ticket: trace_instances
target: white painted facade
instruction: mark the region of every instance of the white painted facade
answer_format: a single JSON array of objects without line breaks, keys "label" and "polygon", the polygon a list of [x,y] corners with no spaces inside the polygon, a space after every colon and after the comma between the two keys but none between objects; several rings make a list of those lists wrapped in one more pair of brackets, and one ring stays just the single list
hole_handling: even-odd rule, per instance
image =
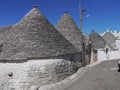
[{"label": "white painted facade", "polygon": [[61,59],[43,59],[38,60],[33,60],[21,63],[0,63],[0,90],[39,90],[37,89],[44,85],[49,84],[55,83],[62,80],[67,77],[73,74],[75,71],[74,67],[78,65],[81,66],[77,63],[75,64],[76,63],[67,60]]},{"label": "white painted facade", "polygon": [[[110,30],[107,30],[107,31],[101,34],[102,37],[106,32],[111,32],[116,37],[116,41],[115,42],[116,43],[116,50],[113,51],[113,50],[109,50],[107,54],[105,50],[106,48],[104,48],[104,50],[101,50],[101,49],[97,50],[97,59],[98,61],[111,60],[111,59],[120,59],[120,32],[117,31],[118,30],[110,31]],[[107,47],[107,48],[109,48]]]},{"label": "white painted facade", "polygon": [[115,51],[110,51],[107,53],[103,51],[98,50],[97,57],[98,61],[110,60],[115,59],[120,59],[120,51],[119,50]]}]

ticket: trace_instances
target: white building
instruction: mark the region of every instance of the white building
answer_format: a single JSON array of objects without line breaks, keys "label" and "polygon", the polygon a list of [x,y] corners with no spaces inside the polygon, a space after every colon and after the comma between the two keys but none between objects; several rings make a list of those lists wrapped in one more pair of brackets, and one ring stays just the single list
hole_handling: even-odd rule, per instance
[{"label": "white building", "polygon": [[[120,59],[120,32],[119,32],[116,30],[112,31],[108,29],[107,31],[101,34],[100,34],[106,41],[108,43],[111,45],[112,45],[112,49],[110,51],[109,49],[107,53],[105,52],[105,48],[102,50],[98,49],[100,50],[97,50],[97,59],[98,61],[105,60],[118,59]],[[108,34],[105,38],[103,37],[107,34]]]}]

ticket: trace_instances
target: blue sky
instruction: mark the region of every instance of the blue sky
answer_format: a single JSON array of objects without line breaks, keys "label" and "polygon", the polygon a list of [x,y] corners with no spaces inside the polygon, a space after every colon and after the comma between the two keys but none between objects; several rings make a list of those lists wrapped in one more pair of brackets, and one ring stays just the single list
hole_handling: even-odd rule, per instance
[{"label": "blue sky", "polygon": [[[120,0],[0,0],[0,7],[1,5],[0,12],[0,26],[12,24],[16,23],[30,10],[31,10],[33,5],[36,4],[41,12],[46,16],[53,25],[55,25],[61,16],[64,12],[68,11],[73,18],[79,27],[80,22],[79,21],[79,9],[78,6],[80,1],[82,5],[86,10],[85,14],[84,12],[83,21],[83,32],[87,33],[87,34],[93,30],[93,28],[96,32],[100,33],[104,32],[107,28],[114,30],[112,29],[116,29],[120,30],[120,9],[119,11],[120,5]],[[89,13],[90,17],[88,18],[86,17]]]}]

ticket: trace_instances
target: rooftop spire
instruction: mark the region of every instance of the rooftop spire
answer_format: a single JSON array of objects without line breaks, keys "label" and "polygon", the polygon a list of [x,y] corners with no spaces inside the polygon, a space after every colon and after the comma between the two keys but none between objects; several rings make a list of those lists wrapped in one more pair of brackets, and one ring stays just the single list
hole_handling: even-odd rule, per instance
[{"label": "rooftop spire", "polygon": [[33,8],[37,8],[37,5],[33,5]]},{"label": "rooftop spire", "polygon": [[65,12],[63,13],[70,13],[67,11]]}]

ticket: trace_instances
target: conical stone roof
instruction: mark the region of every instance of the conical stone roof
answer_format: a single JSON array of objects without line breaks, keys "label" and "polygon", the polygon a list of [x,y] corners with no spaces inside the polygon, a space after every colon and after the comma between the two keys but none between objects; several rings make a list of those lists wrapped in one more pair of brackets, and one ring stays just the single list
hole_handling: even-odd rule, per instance
[{"label": "conical stone roof", "polygon": [[50,23],[39,11],[36,6],[31,11],[26,14],[21,21],[13,26],[10,31],[8,35],[7,36],[7,42],[3,43],[2,52],[0,54],[0,59],[14,60],[28,59],[33,58],[50,57],[58,56],[60,55],[64,55],[68,54],[75,53],[79,52],[74,46],[59,33]]},{"label": "conical stone roof", "polygon": [[0,26],[0,45],[4,43],[5,41],[6,43],[6,39],[8,35],[10,30],[12,27],[12,25],[8,25],[10,26]]},{"label": "conical stone roof", "polygon": [[114,48],[115,48],[115,41],[116,39],[114,35],[110,32],[106,32],[103,36],[104,39]]},{"label": "conical stone roof", "polygon": [[93,48],[96,49],[104,48],[106,46],[106,42],[103,37],[102,37],[97,33],[94,31],[92,31],[89,36],[89,38],[91,42]]},{"label": "conical stone roof", "polygon": [[82,32],[81,32],[72,18],[69,14],[68,12],[65,12],[63,16],[62,15],[56,26],[56,29],[69,41],[76,47],[80,50],[82,49]]}]

